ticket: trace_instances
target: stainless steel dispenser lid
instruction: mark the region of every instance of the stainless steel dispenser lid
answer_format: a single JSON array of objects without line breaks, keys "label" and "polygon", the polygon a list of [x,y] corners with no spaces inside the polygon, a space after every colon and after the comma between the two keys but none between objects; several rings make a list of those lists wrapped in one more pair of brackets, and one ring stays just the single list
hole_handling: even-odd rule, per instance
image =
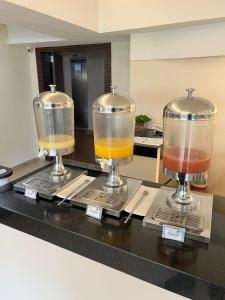
[{"label": "stainless steel dispenser lid", "polygon": [[51,90],[49,91],[40,93],[34,100],[33,104],[34,108],[50,109],[67,108],[71,108],[75,105],[73,105],[73,100],[66,94],[65,93],[56,91],[56,85],[49,85],[49,86]]},{"label": "stainless steel dispenser lid", "polygon": [[133,100],[131,98],[124,95],[120,94],[117,93],[116,87],[111,86],[111,93],[105,94],[96,99],[92,106],[92,110],[93,112],[106,113],[113,113],[118,112],[116,113],[129,112],[134,112],[135,110],[135,104]]},{"label": "stainless steel dispenser lid", "polygon": [[183,120],[205,120],[214,119],[217,113],[217,109],[216,109],[215,105],[208,100],[200,97],[195,97],[192,95],[195,90],[195,89],[190,88],[186,89],[188,93],[186,97],[182,97],[178,98],[173,101],[172,101],[165,106],[163,113],[163,117],[166,118],[176,119]]}]

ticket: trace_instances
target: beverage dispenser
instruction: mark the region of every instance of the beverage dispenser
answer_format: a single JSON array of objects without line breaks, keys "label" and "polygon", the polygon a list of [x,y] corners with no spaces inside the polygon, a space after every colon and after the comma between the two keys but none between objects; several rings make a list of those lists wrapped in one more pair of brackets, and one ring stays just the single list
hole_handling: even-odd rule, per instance
[{"label": "beverage dispenser", "polygon": [[65,175],[67,171],[64,166],[62,162],[62,156],[70,153],[74,151],[74,146],[75,142],[74,137],[74,109],[73,100],[69,96],[64,93],[56,91],[56,85],[50,85],[51,91],[49,92],[44,92],[40,94],[35,98],[33,103],[38,137],[38,145],[40,150],[40,154],[42,155],[55,157],[55,163],[52,170],[52,176],[60,176]]},{"label": "beverage dispenser", "polygon": [[100,163],[103,168],[105,164],[109,166],[109,175],[105,185],[103,188],[110,191],[110,187],[112,191],[119,190],[126,187],[126,181],[119,176],[118,166],[130,163],[133,158],[134,135],[135,115],[135,103],[131,98],[117,93],[116,88],[112,87],[111,93],[102,95],[94,102],[92,107],[93,117],[94,140],[96,161]]},{"label": "beverage dispenser", "polygon": [[[162,237],[167,238],[176,239],[182,242],[187,238],[207,243],[210,241],[213,200],[213,194],[194,192],[190,193],[189,183],[192,181],[199,181],[207,179],[211,158],[215,125],[216,108],[212,102],[200,97],[193,96],[194,89],[189,88],[185,97],[178,98],[166,105],[163,112],[163,158],[162,156],[164,174],[178,181],[177,188],[162,186],[152,204],[143,221],[143,224],[162,231]],[[167,236],[168,232],[179,233],[179,237],[174,235]]]},{"label": "beverage dispenser", "polygon": [[53,167],[52,165],[31,175],[14,184],[14,191],[22,192],[26,195],[32,191],[32,196],[45,198],[52,201],[62,189],[85,172],[77,168],[64,167],[62,160],[62,156],[72,153],[74,150],[75,141],[74,136],[74,108],[73,101],[69,96],[64,93],[56,91],[56,85],[50,85],[50,91],[44,92],[38,95],[34,100],[33,104],[38,138],[39,156],[46,156],[55,157]]},{"label": "beverage dispenser", "polygon": [[164,138],[163,147],[163,164],[165,176],[166,175],[178,181],[178,186],[176,192],[171,195],[169,194],[167,198],[167,204],[172,207],[182,211],[192,211],[198,208],[199,201],[190,194],[189,183],[191,181],[197,181],[205,179],[207,177],[210,164],[214,133],[216,110],[215,106],[209,101],[203,98],[193,96],[194,89],[187,89],[187,96],[185,97],[178,98],[166,105],[163,114],[163,134]]},{"label": "beverage dispenser", "polygon": [[131,98],[118,93],[115,87],[111,87],[111,93],[105,94],[96,99],[92,106],[93,127],[94,135],[94,145],[96,161],[100,164],[104,171],[104,166],[109,168],[109,175],[102,173],[93,180],[76,195],[76,202],[83,206],[87,205],[97,207],[99,214],[98,218],[101,218],[102,213],[116,217],[120,217],[126,205],[133,197],[141,185],[142,180],[132,178],[120,177],[119,172],[119,167],[130,163],[133,158],[134,135],[135,115],[135,103]]}]

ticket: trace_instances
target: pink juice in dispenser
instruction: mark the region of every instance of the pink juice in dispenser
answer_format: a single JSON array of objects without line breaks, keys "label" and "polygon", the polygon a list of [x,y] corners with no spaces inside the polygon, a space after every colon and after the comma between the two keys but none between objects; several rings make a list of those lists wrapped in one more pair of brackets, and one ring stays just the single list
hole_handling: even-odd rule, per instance
[{"label": "pink juice in dispenser", "polygon": [[207,155],[207,153],[201,150],[192,148],[171,147],[171,146],[165,148],[163,154],[163,161],[164,167],[173,170],[177,172],[188,173],[198,173],[207,171],[209,168],[210,163],[210,159]]}]

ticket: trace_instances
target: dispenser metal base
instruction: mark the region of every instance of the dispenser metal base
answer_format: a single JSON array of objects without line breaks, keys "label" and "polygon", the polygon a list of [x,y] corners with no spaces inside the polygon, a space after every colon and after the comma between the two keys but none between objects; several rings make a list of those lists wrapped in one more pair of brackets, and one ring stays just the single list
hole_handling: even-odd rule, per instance
[{"label": "dispenser metal base", "polygon": [[101,188],[104,192],[109,193],[118,193],[127,191],[128,188],[127,183],[127,179],[125,178],[123,178],[122,183],[120,185],[116,186],[110,186],[106,184],[108,183],[103,183],[101,186]]},{"label": "dispenser metal base", "polygon": [[192,212],[183,212],[173,208],[170,208],[167,203],[167,197],[173,193],[174,193],[175,189],[162,187],[158,193],[143,221],[143,225],[162,231],[163,225],[172,225],[185,228],[185,238],[187,238],[200,241],[205,243],[209,243],[210,239],[211,229],[212,209],[213,203],[213,195],[209,194],[202,193],[196,192],[192,192],[194,198],[199,201],[199,207],[196,211]]},{"label": "dispenser metal base", "polygon": [[93,181],[85,188],[73,198],[70,201],[71,204],[77,206],[86,207],[87,205],[91,205],[103,208],[103,213],[117,217],[120,217],[122,211],[126,204],[129,202],[140,187],[142,183],[142,180],[137,180],[137,179],[121,177],[123,181],[127,183],[127,189],[121,191],[116,188],[108,187],[110,188],[110,192],[103,191],[101,186],[105,186],[107,179],[108,175],[102,174]]},{"label": "dispenser metal base", "polygon": [[190,197],[190,203],[186,204],[183,204],[177,196],[176,191],[174,194],[174,191],[170,191],[172,192],[168,192],[166,199],[167,205],[170,207],[185,213],[190,212],[188,213],[196,211],[199,207],[200,203],[198,198],[191,196],[193,195],[188,196]]},{"label": "dispenser metal base", "polygon": [[66,167],[67,172],[63,175],[59,176],[53,176],[52,173],[52,166],[50,166],[28,177],[27,177],[21,181],[17,182],[13,187],[15,191],[24,193],[26,188],[36,190],[39,197],[41,197],[45,199],[52,200],[61,189],[65,188],[65,186],[69,184],[75,179],[83,174],[87,174],[87,171],[83,171],[79,169]]}]

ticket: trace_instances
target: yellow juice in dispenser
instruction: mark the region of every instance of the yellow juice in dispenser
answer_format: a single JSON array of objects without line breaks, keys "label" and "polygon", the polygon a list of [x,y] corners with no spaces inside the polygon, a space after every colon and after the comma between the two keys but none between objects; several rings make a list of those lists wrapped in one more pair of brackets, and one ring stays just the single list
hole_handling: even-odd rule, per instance
[{"label": "yellow juice in dispenser", "polygon": [[47,136],[43,137],[38,140],[38,144],[41,149],[51,150],[60,150],[73,147],[75,143],[75,140],[73,136],[67,135],[50,135],[52,136]]},{"label": "yellow juice in dispenser", "polygon": [[133,143],[132,139],[128,138],[102,138],[95,140],[95,152],[96,156],[107,159],[121,159],[133,155]]}]

